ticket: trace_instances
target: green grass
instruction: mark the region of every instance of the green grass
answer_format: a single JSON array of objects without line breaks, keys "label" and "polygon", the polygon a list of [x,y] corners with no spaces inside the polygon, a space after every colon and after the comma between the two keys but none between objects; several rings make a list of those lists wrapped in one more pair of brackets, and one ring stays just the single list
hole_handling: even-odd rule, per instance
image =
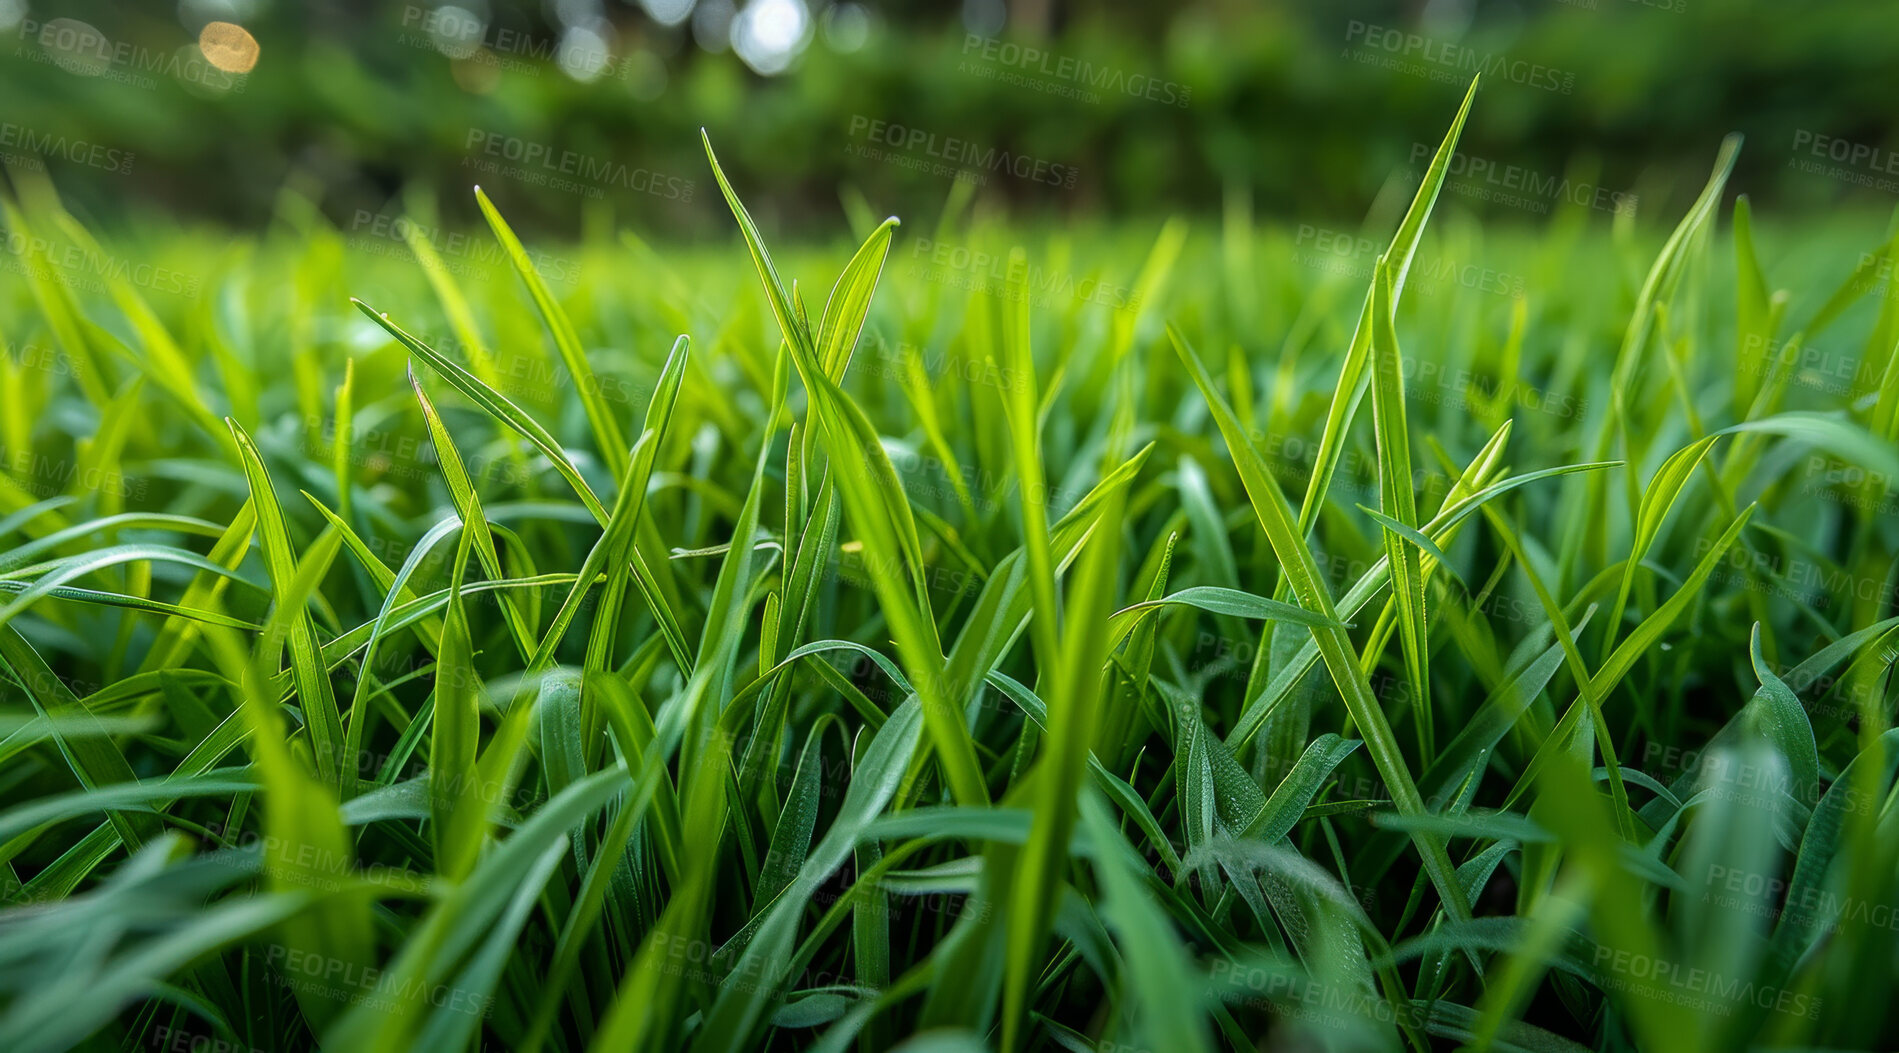
[{"label": "green grass", "polygon": [[[939,216],[881,222],[853,203],[851,245],[770,246],[742,205],[763,177],[722,170],[706,158],[741,237],[715,247],[655,247],[596,213],[579,242],[542,248],[507,227],[508,193],[476,194],[493,243],[339,231],[290,190],[258,240],[144,226],[100,248],[40,181],[19,175],[5,206],[11,276],[0,291],[0,894],[0,1048],[653,1049],[1860,1049],[1891,1048],[1899,878],[1889,668],[1899,652],[1899,303],[1888,242],[1855,223],[1759,228],[1727,177],[1738,142],[1725,145],[1693,204],[1614,217],[1565,204],[1541,224],[1475,219],[1434,164],[1408,205],[1343,236],[1298,223],[1255,225],[1238,199],[1221,223],[1012,228],[955,192]],[[1483,113],[1466,98],[1439,156]]]}]

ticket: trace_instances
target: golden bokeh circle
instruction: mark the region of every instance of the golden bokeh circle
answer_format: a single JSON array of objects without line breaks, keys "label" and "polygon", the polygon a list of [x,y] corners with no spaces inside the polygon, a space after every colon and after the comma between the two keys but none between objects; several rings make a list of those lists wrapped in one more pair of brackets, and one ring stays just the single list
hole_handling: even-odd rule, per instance
[{"label": "golden bokeh circle", "polygon": [[242,74],[250,72],[258,61],[260,47],[254,36],[241,26],[228,22],[214,21],[207,24],[200,33],[199,46],[205,58],[212,66],[227,73]]}]

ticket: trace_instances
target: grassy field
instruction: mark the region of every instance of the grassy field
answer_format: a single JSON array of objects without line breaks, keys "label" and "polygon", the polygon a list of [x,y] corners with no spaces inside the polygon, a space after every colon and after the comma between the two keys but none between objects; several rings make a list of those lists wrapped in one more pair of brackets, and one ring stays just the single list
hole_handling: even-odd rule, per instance
[{"label": "grassy field", "polygon": [[1010,1049],[1893,1049],[1899,885],[1889,667],[1899,654],[1899,304],[1883,217],[1755,228],[1724,145],[1701,197],[1674,213],[1558,202],[1543,216],[1480,224],[1448,161],[1462,112],[1433,163],[1359,228],[1255,221],[1237,198],[1220,219],[1027,231],[952,192],[940,215],[892,223],[850,198],[850,243],[769,248],[740,203],[766,177],[707,166],[700,190],[744,235],[717,246],[652,246],[599,212],[577,242],[523,245],[501,218],[518,187],[479,197],[492,231],[446,234],[427,203],[338,226],[288,190],[264,238],[148,226],[97,243],[38,178],[15,176],[0,296],[0,862],[0,1049]]}]

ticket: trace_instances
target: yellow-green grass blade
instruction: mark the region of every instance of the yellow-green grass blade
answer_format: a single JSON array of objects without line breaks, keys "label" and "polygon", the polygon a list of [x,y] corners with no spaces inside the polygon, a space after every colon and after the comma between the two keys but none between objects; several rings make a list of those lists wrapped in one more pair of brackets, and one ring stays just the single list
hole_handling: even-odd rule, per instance
[{"label": "yellow-green grass blade", "polygon": [[[1314,459],[1310,479],[1297,519],[1301,534],[1310,532],[1323,506],[1343,452],[1347,433],[1366,388],[1375,290],[1367,290],[1364,307],[1344,359]],[[1420,237],[1449,173],[1456,148],[1482,78],[1474,76],[1455,118],[1425,172],[1423,180],[1383,256],[1390,274],[1391,296],[1394,306],[1401,296]]]},{"label": "yellow-green grass blade", "polygon": [[431,712],[428,756],[431,826],[437,871],[451,881],[461,880],[472,867],[485,830],[490,801],[484,799],[489,789],[476,777],[484,687],[473,661],[473,645],[461,589],[476,534],[471,524],[464,519],[452,570],[447,609],[439,642]]},{"label": "yellow-green grass blade", "polygon": [[[426,224],[410,222],[401,225],[403,238],[423,271],[456,339],[466,352],[472,373],[489,386],[498,388],[501,384],[489,349],[475,320],[474,314],[453,275],[429,239]],[[510,248],[510,259],[515,259]]]},{"label": "yellow-green grass blade", "polygon": [[[1337,617],[1328,592],[1280,489],[1195,353],[1178,330],[1170,327],[1170,334],[1181,359],[1212,410],[1260,522],[1300,605],[1336,623]],[[1425,807],[1406,762],[1343,628],[1312,629],[1320,654],[1353,719],[1365,735],[1368,750],[1401,815],[1425,815]],[[1471,911],[1448,856],[1442,836],[1422,831],[1414,835],[1426,872],[1438,892],[1444,911],[1454,920],[1468,920]]]},{"label": "yellow-green grass blade", "polygon": [[[1563,466],[1503,479],[1458,499],[1422,528],[1421,532],[1438,540],[1444,540],[1467,518],[1489,502],[1509,492],[1537,481],[1580,472],[1597,471],[1616,466],[1619,462],[1598,462]],[[1263,690],[1250,702],[1228,738],[1229,745],[1236,749],[1259,731],[1277,707],[1289,697],[1294,684],[1321,657],[1316,639],[1302,645],[1293,660],[1275,674]],[[1340,599],[1334,619],[1355,616],[1389,582],[1389,569],[1382,555]]]},{"label": "yellow-green grass blade", "polygon": [[[435,407],[411,369],[408,378],[422,412],[450,498],[465,527],[470,533],[473,553],[490,580],[498,580],[504,576],[494,538],[473,483],[469,477],[462,460]],[[498,597],[499,607],[523,659],[532,654],[534,647],[533,630],[511,596],[504,594]],[[451,609],[457,605],[452,599]]]},{"label": "yellow-green grass blade", "polygon": [[1095,869],[1105,888],[1107,917],[1122,947],[1130,993],[1139,1009],[1142,1029],[1149,1046],[1193,1051],[1211,1049],[1189,979],[1195,969],[1165,914],[1153,901],[1150,891],[1137,875],[1132,853],[1097,799],[1091,794],[1082,798],[1082,823],[1095,847]]},{"label": "yellow-green grass blade", "polygon": [[[1382,257],[1375,268],[1371,336],[1373,414],[1379,463],[1379,482],[1383,513],[1406,528],[1415,529],[1418,522],[1405,400],[1403,361],[1394,330],[1391,271]],[[1430,704],[1429,642],[1424,577],[1420,552],[1398,531],[1384,530],[1383,538],[1397,609],[1402,651],[1412,697],[1422,762],[1428,764],[1435,754],[1432,728],[1435,723]]]},{"label": "yellow-green grass blade", "polygon": [[[222,439],[225,433],[196,384],[192,364],[164,324],[125,274],[110,272],[105,276],[108,290],[115,304],[137,334],[148,361],[140,363],[144,375],[169,396],[177,406],[192,417],[206,435]],[[62,209],[51,214],[54,222],[69,239],[97,258],[109,258],[109,254],[80,222]]]},{"label": "yellow-green grass blade", "polygon": [[1612,379],[1612,391],[1618,394],[1626,392],[1641,366],[1641,355],[1653,326],[1655,305],[1667,302],[1680,282],[1687,264],[1688,247],[1711,219],[1739,153],[1742,138],[1731,134],[1723,142],[1712,171],[1701,193],[1665,243],[1645,277],[1616,357]]},{"label": "yellow-green grass blade", "polygon": [[[1012,293],[1000,312],[1000,347],[1004,369],[1015,381],[998,388],[1016,489],[1029,608],[1028,623],[1033,653],[1050,693],[1068,693],[1066,658],[1058,644],[1064,619],[1047,524],[1038,388],[1033,355],[1026,283],[1016,279],[1009,285]],[[1049,909],[1063,875],[1050,847],[1064,848],[1073,818],[1074,786],[1063,790],[1068,748],[1078,748],[1088,756],[1092,741],[1060,742],[1048,738],[1046,712],[1036,739],[1024,738],[1023,762],[1036,741],[1045,743],[1043,762],[1031,771],[1027,793],[1039,813],[1063,830],[1043,829],[1044,839],[1021,852],[1008,845],[991,845],[984,857],[985,873],[1010,874],[1002,981],[1004,1049],[1020,1048],[1030,994],[1031,968],[1047,935]],[[1010,252],[1010,275],[1025,275],[1028,264],[1020,249]],[[1083,626],[1076,636],[1091,635],[1094,627]],[[1088,714],[1070,707],[1069,719]],[[916,363],[911,371],[920,381],[921,365]]]},{"label": "yellow-green grass blade", "polygon": [[[369,574],[375,585],[385,592],[386,606],[393,606],[393,601],[410,602],[418,598],[413,588],[407,584],[407,578],[414,573],[413,569],[407,574],[391,570],[358,534],[344,520],[339,513],[328,508],[306,491],[305,496],[342,539],[345,546]],[[425,648],[432,650],[440,636],[440,620],[432,616],[421,621],[416,639]],[[432,547],[432,535],[437,528],[431,528],[422,535],[405,559],[405,564],[418,563],[422,557],[416,554]]]},{"label": "yellow-green grass blade", "polygon": [[28,584],[22,581],[0,579],[0,592],[25,592],[30,588],[36,593],[56,598],[176,617],[188,621],[225,626],[231,628],[254,630],[261,628],[258,624],[232,617],[214,610],[161,601],[119,592],[64,586],[43,587],[41,583]]},{"label": "yellow-green grass blade", "polygon": [[[233,572],[251,546],[256,524],[255,504],[247,500],[218,538],[207,558],[212,563]],[[197,630],[188,623],[172,622],[162,627],[140,667],[140,672],[166,669],[176,665],[197,639]],[[210,610],[220,603],[234,575],[199,571],[193,578],[179,602],[179,606],[189,609]]]},{"label": "yellow-green grass blade", "polygon": [[[1596,941],[1611,952],[1609,961],[1642,962],[1648,968],[1667,968],[1666,948],[1640,904],[1645,900],[1638,879],[1628,872],[1620,847],[1622,843],[1602,809],[1602,801],[1582,767],[1563,754],[1547,767],[1539,800],[1546,803],[1546,822],[1562,839],[1565,867],[1575,871],[1581,883],[1572,890],[1588,896],[1588,911]],[[1620,993],[1614,1000],[1627,1010],[1636,1033],[1651,1048],[1700,1049],[1705,1033],[1699,1025],[1678,1026],[1678,1017],[1668,1009],[1669,988],[1651,983],[1632,982],[1615,985]]]},{"label": "yellow-green grass blade", "polygon": [[346,359],[344,365],[344,380],[335,388],[331,457],[331,467],[341,521],[347,523],[351,517],[353,501],[353,462],[352,453],[355,409],[354,392],[355,359]]},{"label": "yellow-green grass blade", "polygon": [[[765,915],[742,931],[743,949],[730,958],[731,968],[692,1048],[707,1051],[729,1049],[741,1045],[759,1024],[766,1004],[779,997],[787,975],[797,922],[818,886],[852,856],[855,845],[868,834],[868,828],[898,790],[913,753],[917,750],[923,726],[920,704],[913,700],[898,708],[870,742],[854,774],[837,815],[790,885],[775,899]],[[604,1027],[593,1049],[625,1048],[609,1040]],[[629,1007],[625,986],[615,1007],[615,1017]],[[642,966],[654,943],[651,938],[641,951]],[[732,953],[730,944],[719,952],[722,958]]]},{"label": "yellow-green grass blade", "polygon": [[754,222],[738,198],[717,162],[707,133],[701,128],[701,141],[720,189],[740,228],[744,241],[762,280],[768,300],[780,329],[796,351],[801,350],[814,358],[817,352],[808,328],[794,311],[790,298]]},{"label": "yellow-green grass blade", "polygon": [[[732,536],[708,600],[708,617],[699,647],[700,656],[725,655],[728,659],[713,671],[715,678],[707,688],[715,698],[729,698],[739,640],[744,635],[753,591],[755,552],[752,542],[757,533],[775,430],[768,429],[762,436],[746,498],[735,519]],[[789,390],[789,357],[781,354],[777,363],[770,420],[778,420]]]},{"label": "yellow-green grass blade", "polygon": [[[132,781],[135,775],[124,755],[110,737],[94,728],[82,734],[67,735],[63,729],[72,725],[89,725],[95,718],[24,637],[10,626],[0,626],[0,662],[13,682],[21,688],[39,715],[53,721],[54,741],[73,776],[83,790],[90,791]],[[124,813],[115,810],[108,813],[109,821],[119,840],[134,852],[159,831],[159,826],[150,815]]]},{"label": "yellow-green grass blade", "polygon": [[361,300],[352,299],[352,304],[383,329],[410,353],[423,360],[433,370],[497,421],[526,438],[548,458],[550,464],[572,487],[576,495],[598,519],[603,519],[606,511],[559,442],[527,413],[495,389],[448,357],[414,336]]},{"label": "yellow-green grass blade", "polygon": [[1785,295],[1772,295],[1754,243],[1752,211],[1748,196],[1742,193],[1734,201],[1732,222],[1736,265],[1736,360],[1734,409],[1739,413],[1752,404],[1759,389],[1767,355],[1785,304]]},{"label": "yellow-green grass blade", "polygon": [[11,570],[0,576],[0,591],[18,593],[13,599],[0,607],[0,627],[4,627],[16,617],[35,605],[42,596],[55,594],[69,582],[122,565],[176,564],[240,581],[234,572],[195,553],[169,546],[134,544],[105,546],[90,552]]},{"label": "yellow-green grass blade", "polygon": [[1165,596],[1136,603],[1115,612],[1111,621],[1110,644],[1115,645],[1147,620],[1147,616],[1171,607],[1188,607],[1230,617],[1278,621],[1315,628],[1323,628],[1343,625],[1303,607],[1236,590],[1212,586],[1191,586]]},{"label": "yellow-green grass blade", "polygon": [[[1622,770],[1614,749],[1614,736],[1603,713],[1603,698],[1574,640],[1574,632],[1564,614],[1562,605],[1556,601],[1515,532],[1493,507],[1485,507],[1484,512],[1491,525],[1521,568],[1551,624],[1587,711],[1584,715],[1593,729],[1609,778],[1618,833],[1627,840],[1634,841],[1636,833],[1622,776]],[[1541,889],[1540,883],[1525,881],[1526,888],[1533,896]],[[1555,744],[1562,734],[1560,729],[1549,741]],[[1584,748],[1579,742],[1574,748],[1581,752]]]},{"label": "yellow-green grass blade", "polygon": [[[446,1003],[451,981],[474,941],[482,937],[548,849],[566,842],[572,828],[627,786],[626,769],[616,767],[591,774],[547,802],[481,862],[469,878],[445,893],[429,910],[391,961],[377,975],[370,997],[360,1000],[322,1036],[324,1047],[386,1053],[415,1048],[415,1032],[439,1001]],[[481,1003],[464,995],[439,1008],[465,1013]]]},{"label": "yellow-green grass blade", "polygon": [[[1057,642],[1063,620],[1055,583],[1054,561],[1049,541],[1046,505],[1042,499],[1047,492],[1040,435],[1039,396],[1032,349],[1027,290],[1022,290],[1005,305],[1002,340],[1003,368],[1016,380],[999,391],[1017,483],[1017,499],[1032,608],[1030,631],[1038,664],[1054,669],[1058,660]],[[1018,249],[1010,255],[1010,274],[1026,273],[1026,257]]]},{"label": "yellow-green grass blade", "polygon": [[[875,430],[863,412],[821,367],[807,326],[793,308],[757,230],[717,162],[708,140],[704,139],[708,161],[750,249],[789,350],[819,415],[824,443],[849,524],[858,533],[870,577],[899,650],[918,689],[926,721],[947,780],[960,802],[985,802],[990,798],[975,755],[961,700],[948,691],[944,673],[944,657],[929,603],[921,549],[908,500]],[[859,284],[874,283],[877,271],[867,266],[854,275]]]},{"label": "yellow-green grass blade", "polygon": [[827,301],[815,338],[817,361],[826,374],[834,380],[841,381],[849,367],[852,355],[868,314],[870,306],[898,221],[892,216],[875,227],[842,271]]},{"label": "yellow-green grass blade", "polygon": [[[376,665],[380,646],[397,603],[417,599],[408,582],[444,539],[465,529],[464,524],[458,517],[446,517],[428,530],[417,542],[400,569],[382,584],[386,594],[373,628],[364,646],[360,670],[345,727],[346,757],[358,758],[370,724],[369,702],[371,686],[377,678]],[[451,630],[439,619],[431,618],[418,627],[418,637],[434,637],[426,642],[430,653],[441,659],[441,649]],[[362,772],[359,765],[351,764],[343,774],[342,797],[347,800],[357,795]],[[451,585],[447,605],[452,608],[459,605],[461,584],[458,580]],[[458,629],[457,643],[467,632],[465,623]],[[375,566],[381,567],[380,560],[370,554]]]},{"label": "yellow-green grass blade", "polygon": [[[1300,533],[1309,535],[1317,524],[1345,452],[1348,434],[1371,378],[1368,373],[1375,290],[1368,291],[1340,367],[1297,517]],[[1481,80],[1474,76],[1451,126],[1437,149],[1410,204],[1382,257],[1390,270],[1394,306],[1402,293],[1419,240],[1453,164],[1458,143]],[[1276,642],[1276,626],[1270,624],[1262,630],[1255,668],[1260,674],[1269,671],[1272,659],[1285,648]],[[1285,599],[1292,594],[1292,582],[1282,574],[1274,585],[1273,599]],[[1303,712],[1281,731],[1294,735],[1303,734]],[[1281,367],[1289,368],[1290,355]]]},{"label": "yellow-green grass blade", "polygon": [[1717,436],[1707,436],[1679,450],[1665,461],[1645,489],[1637,513],[1635,534],[1605,634],[1602,655],[1605,660],[1614,646],[1638,567],[1659,535],[1664,521],[1713,444]]},{"label": "yellow-green grass blade", "polygon": [[20,204],[8,193],[0,192],[0,212],[13,236],[21,240],[24,246],[26,284],[72,370],[74,378],[87,400],[99,408],[109,403],[113,382],[87,336],[82,311],[72,290],[58,280],[59,267],[44,258],[51,251],[50,243],[34,235]]},{"label": "yellow-green grass blade", "polygon": [[[345,738],[333,689],[322,660],[322,648],[308,611],[300,607],[286,616],[292,678],[310,740],[318,782],[334,790],[340,785],[340,766],[350,759],[340,756]],[[241,457],[262,544],[264,560],[278,604],[283,604],[296,573],[297,559],[290,542],[287,524],[269,475],[249,434],[234,420],[227,421]]]},{"label": "yellow-green grass blade", "polygon": [[706,916],[711,907],[712,871],[727,820],[726,795],[729,742],[715,735],[695,765],[695,777],[688,781],[684,819],[696,836],[688,842],[687,863],[677,892],[670,898],[654,929],[646,936],[618,986],[617,995],[589,1046],[593,1051],[679,1049],[675,1031],[680,1022],[653,1009],[672,1003],[684,982],[683,972],[668,963],[675,947],[708,944]]},{"label": "yellow-green grass blade", "polygon": [[589,362],[571,321],[548,289],[528,252],[481,188],[475,187],[475,196],[481,212],[504,249],[546,324],[565,366],[571,375],[594,436],[599,453],[610,474],[616,479],[624,473],[627,446],[622,429]]},{"label": "yellow-green grass blade", "polygon": [[[552,468],[566,480],[597,522],[604,524],[608,513],[559,443],[537,422],[506,397],[360,300],[351,300],[361,311],[382,327],[406,349],[418,357],[500,423],[524,437],[546,456]],[[673,656],[681,669],[689,672],[693,664],[685,637],[671,608],[661,601],[664,591],[661,583],[635,548],[629,552],[637,586],[666,639]],[[669,359],[669,372],[675,360],[683,362],[686,344],[683,336]]]},{"label": "yellow-green grass blade", "polygon": [[[311,730],[310,749],[318,763],[316,779],[283,735],[280,710],[273,704],[270,677],[278,668],[286,641],[291,645],[293,670],[307,662],[295,652],[298,634],[309,625],[307,601],[327,572],[341,543],[334,533],[326,532],[310,547],[301,564],[285,565],[286,577],[277,580],[277,603],[257,645],[251,650],[231,630],[207,628],[206,639],[225,678],[233,684],[250,734],[251,754],[263,782],[265,843],[264,866],[268,887],[279,892],[330,893],[304,913],[286,920],[281,931],[286,952],[312,957],[349,974],[351,980],[336,985],[304,984],[293,988],[299,1005],[313,1027],[322,1027],[339,1016],[360,991],[375,950],[369,899],[362,891],[345,889],[355,870],[355,852],[337,806],[334,783],[324,779],[315,732]],[[240,450],[248,457],[256,456],[247,435],[233,423]],[[266,479],[253,498],[261,509],[267,501],[275,509]],[[272,528],[264,527],[267,551]]]},{"label": "yellow-green grass blade", "polygon": [[[649,782],[655,789],[641,800],[623,800],[608,831],[602,836],[575,903],[560,932],[542,998],[530,1026],[527,1039],[520,1044],[521,1053],[533,1053],[541,1047],[552,1027],[568,983],[578,966],[584,943],[595,921],[606,908],[610,885],[626,844],[633,836],[647,809],[663,801],[655,816],[663,821],[669,810],[677,814],[663,775]],[[643,706],[630,696],[630,687],[615,675],[587,674],[584,689],[609,703],[604,707],[624,757],[644,757],[648,768],[656,771],[662,767],[649,753],[656,733]]]},{"label": "yellow-green grass blade", "polygon": [[[1741,136],[1731,135],[1724,140],[1711,173],[1699,196],[1671,233],[1648,270],[1640,287],[1612,368],[1609,383],[1610,407],[1601,417],[1592,449],[1598,460],[1607,457],[1617,436],[1626,437],[1629,420],[1628,402],[1639,394],[1638,384],[1657,314],[1673,298],[1687,270],[1691,248],[1698,243],[1716,208],[1739,153]],[[1593,537],[1599,557],[1606,544],[1606,523],[1593,515],[1571,515],[1566,518],[1559,565],[1566,568],[1578,564],[1584,542]],[[1574,495],[1576,508],[1593,509],[1602,507],[1604,479],[1589,478]],[[1637,502],[1631,478],[1626,480],[1632,511]],[[1607,630],[1613,635],[1617,627],[1611,624]],[[1637,451],[1627,450],[1632,461]]]},{"label": "yellow-green grass blade", "polygon": [[[1123,496],[1119,490],[1110,496],[1102,515],[1109,528],[1093,532],[1070,579],[1059,650],[1049,655],[1054,666],[1042,758],[1028,776],[1036,821],[1021,857],[1012,900],[1004,984],[1003,1048],[1020,1049],[1028,1010],[1029,986],[1048,935],[1051,914],[1063,882],[1069,838],[1076,825],[1077,798],[1095,740],[1106,677],[1102,673],[1109,654],[1109,620],[1114,607],[1121,542]],[[1043,527],[1024,542],[1032,556],[1039,544],[1052,593],[1052,571]],[[1023,504],[1034,504],[1038,493],[1024,492]]]},{"label": "yellow-green grass blade", "polygon": [[[627,554],[646,490],[635,482],[650,475],[655,434],[648,430],[628,454],[627,471],[606,529],[590,552],[565,601],[556,612],[524,670],[521,681],[488,744],[476,751],[476,734],[465,735],[456,755],[456,766],[439,775],[454,792],[453,829],[446,834],[453,855],[441,864],[450,874],[467,873],[491,825],[493,806],[510,798],[520,774],[521,754],[544,686],[541,676],[553,667],[555,653],[579,611],[597,575],[607,573],[607,594],[614,595],[615,581],[625,582]],[[468,693],[456,696],[462,718],[479,719],[479,680],[463,651],[448,650],[470,646],[463,638],[448,635],[460,584],[453,584],[450,591],[451,615],[444,620],[443,661],[449,667],[438,672],[438,693],[444,676],[451,678],[450,690]],[[458,566],[466,562],[466,551],[458,554]]]},{"label": "yellow-green grass blade", "polygon": [[[1660,644],[1662,637],[1699,597],[1703,588],[1759,506],[1750,505],[1715,538],[1680,587],[1624,639],[1610,656],[1578,687],[1579,697],[1531,761],[1523,776],[1500,807],[1509,808],[1521,795],[1532,790],[1534,779],[1545,764],[1545,754],[1558,752],[1582,718],[1589,714],[1586,698],[1607,699],[1639,659]],[[1573,644],[1564,651],[1573,669],[1583,664],[1578,650],[1572,656]]]}]

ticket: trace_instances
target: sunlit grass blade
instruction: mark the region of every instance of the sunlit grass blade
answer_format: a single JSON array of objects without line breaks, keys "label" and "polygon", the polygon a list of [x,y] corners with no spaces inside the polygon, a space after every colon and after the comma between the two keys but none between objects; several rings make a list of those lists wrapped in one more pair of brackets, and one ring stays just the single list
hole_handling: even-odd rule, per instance
[{"label": "sunlit grass blade", "polygon": [[[333,688],[321,660],[321,646],[309,613],[300,608],[287,616],[291,671],[315,763],[318,782],[333,789],[341,785],[340,766],[353,760],[341,756],[344,735]],[[291,547],[287,524],[269,476],[250,436],[233,420],[228,423],[242,458],[266,563],[278,603],[284,603],[296,574],[296,556]]]},{"label": "sunlit grass blade", "polygon": [[[1372,396],[1379,465],[1380,490],[1384,513],[1403,527],[1415,529],[1418,522],[1406,410],[1403,362],[1393,327],[1393,290],[1389,263],[1382,257],[1375,270],[1371,320]],[[1428,764],[1435,754],[1430,693],[1429,643],[1424,578],[1419,552],[1399,531],[1384,531],[1387,562],[1391,569],[1404,660],[1412,697],[1422,760]]]},{"label": "sunlit grass blade", "polygon": [[[559,443],[527,413],[467,371],[359,300],[351,301],[405,347],[493,417],[498,422],[522,435],[546,456],[551,466],[568,482],[595,520],[604,524],[608,513]],[[670,607],[661,602],[662,587],[636,549],[629,552],[641,594],[666,637],[672,653],[682,670],[690,670],[693,664],[685,638]],[[683,349],[687,346],[682,336],[669,361],[683,361]]]},{"label": "sunlit grass blade", "polygon": [[[1301,605],[1337,623],[1330,596],[1281,491],[1190,346],[1177,330],[1169,329],[1177,350],[1214,414],[1263,529]],[[1341,627],[1312,630],[1318,650],[1352,717],[1364,733],[1368,749],[1400,813],[1423,814],[1425,806],[1380,705],[1369,686],[1350,641]],[[1444,911],[1454,920],[1467,919],[1471,913],[1441,838],[1427,832],[1415,837],[1427,874],[1440,895]]]},{"label": "sunlit grass blade", "polygon": [[504,249],[545,322],[563,362],[573,380],[597,444],[599,454],[610,473],[617,479],[624,471],[626,443],[623,430],[605,396],[572,323],[546,286],[530,255],[483,190],[476,186],[475,196],[481,212]]},{"label": "sunlit grass blade", "polygon": [[[1345,437],[1369,379],[1366,372],[1371,343],[1375,290],[1368,290],[1362,312],[1340,369],[1304,499],[1297,515],[1301,534],[1310,531],[1325,501],[1344,448]],[[1421,184],[1383,256],[1390,276],[1390,297],[1394,306],[1400,300],[1418,243],[1449,173],[1456,148],[1482,78],[1474,76],[1457,114],[1423,176]]]},{"label": "sunlit grass blade", "polygon": [[[1051,655],[1051,693],[1041,759],[1030,775],[1036,821],[1021,860],[1010,910],[1008,951],[1004,987],[1003,1047],[1019,1049],[1031,982],[1061,884],[1070,836],[1076,825],[1077,796],[1096,735],[1106,678],[1101,670],[1109,655],[1109,617],[1115,606],[1121,532],[1111,526],[1119,523],[1124,505],[1118,492],[1110,496],[1102,516],[1111,527],[1093,532],[1069,581],[1059,651]],[[1031,555],[1041,545],[1043,569],[1049,575],[1045,528],[1025,542]],[[1033,503],[1038,494],[1025,492],[1023,503]]]},{"label": "sunlit grass blade", "polygon": [[[704,140],[708,160],[749,247],[797,369],[815,403],[831,465],[846,511],[846,522],[858,533],[868,570],[901,655],[908,664],[946,779],[960,801],[975,803],[989,800],[959,699],[948,690],[944,674],[944,656],[929,605],[919,540],[903,489],[873,427],[863,413],[821,367],[807,326],[794,311],[756,228],[717,163],[708,139]],[[857,283],[874,283],[877,272],[867,267],[855,274]]]}]

